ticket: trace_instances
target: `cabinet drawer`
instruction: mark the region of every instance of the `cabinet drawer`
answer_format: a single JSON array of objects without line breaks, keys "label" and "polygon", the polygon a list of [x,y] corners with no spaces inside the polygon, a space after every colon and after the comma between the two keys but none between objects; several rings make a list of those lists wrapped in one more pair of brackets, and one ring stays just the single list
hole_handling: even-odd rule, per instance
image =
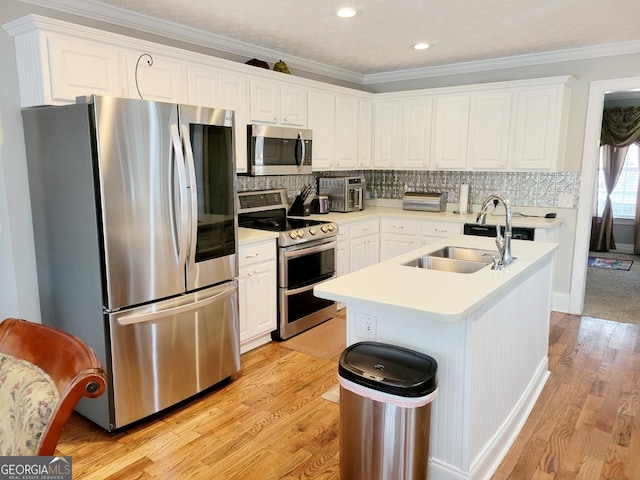
[{"label": "cabinet drawer", "polygon": [[350,225],[348,224],[338,223],[338,232],[337,241],[346,241],[350,239]]},{"label": "cabinet drawer", "polygon": [[276,258],[276,249],[275,240],[264,243],[260,243],[243,246],[239,249],[239,267],[241,268],[245,266],[253,265],[262,262]]},{"label": "cabinet drawer", "polygon": [[453,235],[457,235],[462,233],[462,224],[460,224],[449,222],[423,222],[421,230],[421,236],[438,237],[448,237]]},{"label": "cabinet drawer", "polygon": [[380,221],[380,228],[382,232],[387,233],[405,234],[410,235],[415,235],[417,231],[417,222],[414,220],[394,218],[382,218]]},{"label": "cabinet drawer", "polygon": [[350,224],[350,236],[352,239],[367,235],[375,234],[379,233],[379,219],[364,221]]}]

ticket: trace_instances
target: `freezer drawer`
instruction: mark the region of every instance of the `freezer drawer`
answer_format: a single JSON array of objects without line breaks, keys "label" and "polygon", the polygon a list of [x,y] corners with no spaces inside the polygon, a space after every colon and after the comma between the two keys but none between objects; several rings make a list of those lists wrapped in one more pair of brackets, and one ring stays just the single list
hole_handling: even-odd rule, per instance
[{"label": "freezer drawer", "polygon": [[237,280],[225,284],[147,306],[116,313],[109,316],[111,352],[113,406],[113,429],[119,428],[177,403],[221,381],[239,370],[240,362]]}]

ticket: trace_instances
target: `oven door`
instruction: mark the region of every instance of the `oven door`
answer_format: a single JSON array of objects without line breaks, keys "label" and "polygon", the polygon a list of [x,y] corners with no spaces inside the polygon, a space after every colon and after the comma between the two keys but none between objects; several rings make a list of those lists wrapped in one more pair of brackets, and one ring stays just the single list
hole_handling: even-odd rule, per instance
[{"label": "oven door", "polygon": [[336,267],[336,253],[337,243],[335,238],[314,242],[310,242],[281,249],[281,254],[279,260],[279,288],[296,289],[318,283],[332,277],[335,273]]},{"label": "oven door", "polygon": [[273,335],[274,339],[283,340],[302,332],[334,317],[337,312],[336,302],[315,297],[313,293],[314,286],[321,282],[336,277],[336,251],[337,245],[336,238],[329,239],[281,249],[279,258],[278,319],[278,329]]}]

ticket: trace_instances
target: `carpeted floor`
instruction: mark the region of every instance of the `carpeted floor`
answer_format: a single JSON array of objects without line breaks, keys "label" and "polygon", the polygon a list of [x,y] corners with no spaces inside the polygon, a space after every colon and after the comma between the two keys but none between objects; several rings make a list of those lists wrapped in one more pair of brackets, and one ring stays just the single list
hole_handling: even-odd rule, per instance
[{"label": "carpeted floor", "polygon": [[587,267],[587,275],[583,315],[603,319],[627,323],[640,324],[640,307],[639,303],[640,283],[640,256],[613,252],[590,252],[591,256],[626,259],[634,261],[629,271]]}]

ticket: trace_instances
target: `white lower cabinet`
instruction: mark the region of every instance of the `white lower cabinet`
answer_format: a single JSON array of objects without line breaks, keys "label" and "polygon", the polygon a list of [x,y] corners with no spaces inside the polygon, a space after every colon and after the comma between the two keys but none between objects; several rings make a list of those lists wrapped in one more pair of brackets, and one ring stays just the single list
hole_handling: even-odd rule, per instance
[{"label": "white lower cabinet", "polygon": [[242,245],[239,249],[239,274],[238,278],[239,290],[239,307],[241,354],[261,345],[267,343],[271,340],[271,332],[277,328],[277,277],[276,244],[275,240],[246,245]]},{"label": "white lower cabinet", "polygon": [[379,260],[379,221],[377,217],[376,219],[352,223],[350,225],[350,273],[366,267],[376,264]]},{"label": "white lower cabinet", "polygon": [[414,220],[403,219],[391,217],[382,217],[380,220],[380,262],[416,249],[417,243],[417,222]]},{"label": "white lower cabinet", "polygon": [[463,223],[430,221],[420,221],[418,228],[417,248],[419,248],[435,241],[444,238],[455,235],[459,235],[463,233]]},{"label": "white lower cabinet", "polygon": [[350,271],[350,227],[346,224],[340,224],[339,227],[337,242],[336,261],[336,268],[338,277],[348,274]]}]

